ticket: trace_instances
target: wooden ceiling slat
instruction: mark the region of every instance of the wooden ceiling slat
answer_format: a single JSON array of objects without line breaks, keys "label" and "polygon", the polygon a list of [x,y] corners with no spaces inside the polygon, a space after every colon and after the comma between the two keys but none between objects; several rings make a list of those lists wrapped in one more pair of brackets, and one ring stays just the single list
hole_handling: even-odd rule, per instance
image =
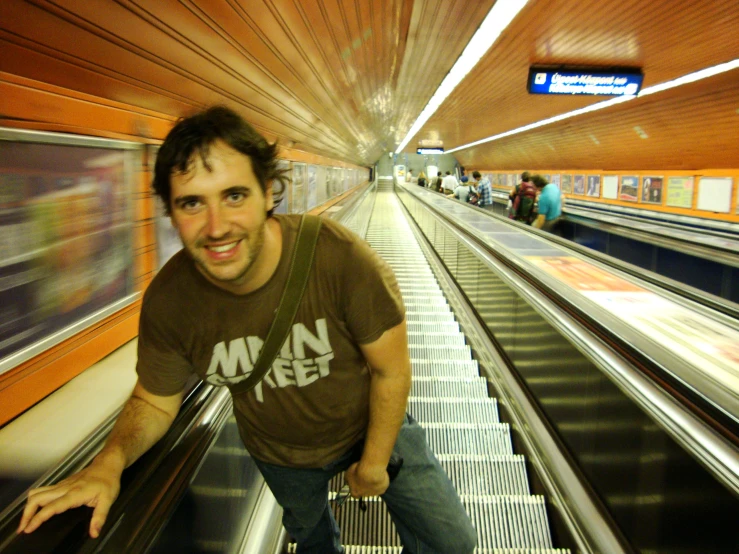
[{"label": "wooden ceiling slat", "polygon": [[[222,102],[234,107],[268,135],[299,148],[355,163],[371,164],[383,151],[394,149],[427,103],[495,2],[489,0],[156,0],[0,0],[0,71],[177,117],[206,104]],[[442,139],[447,149],[601,101],[590,97],[550,97],[526,94],[527,69],[534,63],[643,66],[647,87],[739,56],[739,3],[734,0],[655,1],[634,0],[551,0],[529,2],[481,61],[409,143],[412,152],[420,138]],[[736,86],[735,77],[711,79],[716,88],[686,87],[476,147],[456,154],[465,165],[482,161],[510,168],[541,161],[573,167],[576,163],[626,166],[641,161],[671,165],[736,163],[736,98],[727,87]],[[638,124],[651,136],[642,141],[633,129]],[[701,128],[708,123],[716,131],[712,137]]]}]

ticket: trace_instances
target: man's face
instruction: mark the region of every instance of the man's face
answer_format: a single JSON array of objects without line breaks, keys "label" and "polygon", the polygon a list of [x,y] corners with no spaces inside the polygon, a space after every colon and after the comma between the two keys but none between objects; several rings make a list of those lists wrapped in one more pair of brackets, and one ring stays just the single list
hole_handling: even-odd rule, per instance
[{"label": "man's face", "polygon": [[194,260],[199,270],[209,281],[223,289],[238,293],[248,287],[255,274],[272,258],[281,256],[279,252],[267,252],[263,250],[267,213],[274,205],[270,186],[264,194],[253,171],[250,159],[219,140],[211,146],[208,160],[211,172],[203,166],[200,157],[196,156],[189,172],[185,174],[176,173],[171,176],[171,220],[178,232],[186,249]]}]

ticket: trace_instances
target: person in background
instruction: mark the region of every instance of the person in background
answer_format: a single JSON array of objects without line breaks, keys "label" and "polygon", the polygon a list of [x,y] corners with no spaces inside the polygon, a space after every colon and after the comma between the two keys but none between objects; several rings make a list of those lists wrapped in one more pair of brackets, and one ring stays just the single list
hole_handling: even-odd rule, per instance
[{"label": "person in background", "polygon": [[[477,534],[450,480],[429,448],[422,427],[405,411],[412,378],[402,295],[390,266],[361,238],[332,220],[323,218],[305,291],[287,341],[267,374],[253,389],[233,395],[233,410],[241,438],[283,511],[283,523],[302,554],[343,554],[339,529],[329,504],[329,481],[342,472],[353,497],[380,496],[386,504],[406,550],[472,554]],[[102,450],[84,470],[54,485],[31,490],[18,530],[28,534],[54,515],[84,505],[94,508],[88,534],[96,539],[120,490],[122,472],[164,436],[177,416],[187,385],[194,376],[215,386],[235,385],[248,377],[270,329],[288,279],[302,216],[273,214],[282,197],[286,177],[277,160],[278,145],[271,144],[233,110],[219,105],[177,122],[158,151],[154,173],[154,187],[185,247],[167,262],[147,288],[141,306],[138,343],[137,382]],[[390,459],[403,460],[390,467]]]},{"label": "person in background", "polygon": [[418,180],[417,184],[422,187],[426,187],[427,181],[426,174],[422,171],[421,171],[418,176]]},{"label": "person in background", "polygon": [[406,182],[411,183],[413,182],[413,178],[412,169],[408,169],[408,171],[406,175]]},{"label": "person in background", "polygon": [[454,190],[459,186],[459,183],[454,175],[452,175],[450,171],[447,171],[445,176],[442,182],[442,192],[445,194],[453,194]]},{"label": "person in background", "polygon": [[493,207],[492,188],[489,179],[485,178],[483,179],[479,171],[473,171],[473,177],[476,183],[477,194],[479,195],[478,206],[487,210],[492,211],[494,206]]},{"label": "person in background", "polygon": [[538,214],[532,224],[533,227],[555,234],[557,234],[559,224],[562,213],[562,203],[560,191],[556,185],[549,183],[540,175],[534,175],[531,180],[536,188],[540,191],[538,207]]},{"label": "person in background", "polygon": [[442,192],[442,184],[443,180],[441,171],[439,171],[430,186],[431,189],[436,192]]},{"label": "person in background", "polygon": [[452,194],[448,194],[447,196],[456,198],[462,202],[466,203],[468,202],[470,193],[475,192],[474,185],[469,184],[469,180],[467,176],[463,176],[461,179],[461,183],[457,186]]},{"label": "person in background", "polygon": [[529,173],[525,172],[522,176],[522,182],[518,185],[511,209],[510,208],[509,218],[522,222],[528,225],[532,223],[535,213],[535,206],[538,190],[530,180]]},{"label": "person in background", "polygon": [[521,175],[521,182],[513,188],[509,194],[508,205],[508,212],[509,218],[513,213],[513,206],[515,202],[516,197],[521,187],[524,182],[529,183],[530,181],[530,174],[528,171],[524,171]]}]

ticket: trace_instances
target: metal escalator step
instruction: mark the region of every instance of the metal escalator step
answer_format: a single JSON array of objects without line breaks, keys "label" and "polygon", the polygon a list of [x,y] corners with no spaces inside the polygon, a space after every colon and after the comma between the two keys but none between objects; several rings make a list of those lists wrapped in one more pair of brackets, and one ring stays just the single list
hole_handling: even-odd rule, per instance
[{"label": "metal escalator step", "polygon": [[417,312],[414,313],[407,313],[406,316],[407,321],[412,322],[434,322],[447,323],[456,321],[452,313]]},{"label": "metal escalator step", "polygon": [[453,313],[448,305],[436,303],[424,303],[404,302],[406,311],[406,314],[415,313],[440,313],[447,314],[453,317]]},{"label": "metal escalator step", "polygon": [[428,304],[435,305],[440,304],[448,306],[448,303],[443,294],[434,295],[426,293],[417,293],[419,292],[407,293],[401,290],[401,294],[405,303],[422,304],[420,305]]},{"label": "metal escalator step", "polygon": [[441,399],[421,398],[409,398],[407,410],[420,424],[431,423],[499,423],[499,417],[496,398],[489,398],[472,399],[466,398],[459,399],[449,398]]},{"label": "metal escalator step", "polygon": [[530,495],[524,456],[520,455],[486,456],[488,455],[464,457],[460,455],[444,456],[436,456],[460,495],[490,496],[495,495]]},{"label": "metal escalator step", "polygon": [[549,528],[546,514],[544,497],[538,496],[501,496],[473,497],[462,497],[462,502],[474,525],[478,532],[478,549],[523,548],[552,548]]},{"label": "metal escalator step", "polygon": [[[402,554],[403,548],[399,547],[353,545],[344,544],[344,554]],[[476,548],[474,554],[570,554],[570,550],[560,549],[484,549]],[[295,545],[291,544],[287,550],[288,554],[295,554],[296,550]],[[216,546],[209,549],[204,548],[205,551],[220,552]],[[215,542],[214,540],[214,544],[222,544]]]},{"label": "metal escalator step", "polygon": [[449,321],[445,322],[435,321],[408,321],[408,331],[412,333],[433,333],[431,332],[447,333],[451,334],[460,332],[459,325],[456,321]]},{"label": "metal escalator step", "polygon": [[468,345],[457,346],[447,345],[425,345],[409,344],[409,351],[411,360],[418,359],[443,360],[469,360],[472,358],[471,349]]},{"label": "metal escalator step", "polygon": [[[530,495],[526,472],[524,455],[503,455],[499,456],[481,455],[472,455],[464,456],[456,454],[454,455],[438,455],[437,458],[460,496],[493,496],[497,495],[516,496]],[[329,499],[333,499],[345,484],[344,474],[340,473],[333,477],[329,484]]]},{"label": "metal escalator step", "polygon": [[473,360],[438,361],[434,360],[411,360],[413,378],[416,379],[427,377],[438,378],[443,377],[466,378],[479,378],[479,369],[478,362]]},{"label": "metal escalator step", "polygon": [[[519,496],[493,496],[491,497],[462,497],[462,502],[477,531],[478,537],[478,547],[475,552],[535,552],[539,549],[552,550],[551,541],[544,533],[548,533],[543,497]],[[400,547],[401,543],[386,507],[379,497],[364,498],[367,511],[362,511],[357,500],[349,499],[339,509],[335,510],[335,517],[342,531],[342,543],[352,545],[362,545],[366,547]]]},{"label": "metal escalator step", "polygon": [[[410,396],[415,397],[446,398],[488,398],[487,386],[485,378],[481,377],[475,378],[421,377],[417,377],[412,380]],[[414,360],[411,364],[415,364]]]},{"label": "metal escalator step", "polygon": [[481,425],[466,427],[456,425],[440,426],[443,424],[427,424],[423,425],[431,451],[438,455],[449,455],[453,454],[470,455],[485,455],[496,456],[513,454],[509,425],[504,423]]},{"label": "metal escalator step", "polygon": [[460,333],[430,332],[412,332],[410,330],[407,334],[408,338],[409,345],[420,346],[424,345],[429,346],[466,346],[465,337]]}]

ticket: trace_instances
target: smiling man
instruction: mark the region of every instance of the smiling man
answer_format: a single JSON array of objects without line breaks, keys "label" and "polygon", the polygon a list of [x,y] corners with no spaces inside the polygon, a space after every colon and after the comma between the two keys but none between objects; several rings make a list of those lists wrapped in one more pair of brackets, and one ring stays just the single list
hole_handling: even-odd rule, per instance
[{"label": "smiling man", "polygon": [[[343,553],[336,522],[328,502],[328,482],[343,471],[353,497],[382,495],[408,553],[467,553],[473,551],[477,536],[452,485],[426,443],[424,432],[405,410],[410,387],[410,366],[404,310],[398,285],[389,266],[360,238],[334,222],[323,220],[306,289],[289,336],[267,374],[251,391],[234,395],[234,413],[244,443],[284,511],[283,524],[297,542],[297,553]],[[238,384],[251,374],[285,289],[301,216],[275,216],[272,211],[281,198],[285,180],[277,165],[276,145],[271,145],[232,110],[216,106],[179,122],[166,138],[156,160],[154,188],[163,201],[185,246],[159,272],[143,296],[138,347],[137,384],[102,451],[86,469],[57,485],[31,491],[18,532],[31,532],[53,515],[82,504],[94,507],[89,533],[96,538],[119,491],[121,473],[165,434],[178,412],[186,383],[193,374],[217,386]],[[404,461],[392,483],[388,471],[390,458]]]}]

